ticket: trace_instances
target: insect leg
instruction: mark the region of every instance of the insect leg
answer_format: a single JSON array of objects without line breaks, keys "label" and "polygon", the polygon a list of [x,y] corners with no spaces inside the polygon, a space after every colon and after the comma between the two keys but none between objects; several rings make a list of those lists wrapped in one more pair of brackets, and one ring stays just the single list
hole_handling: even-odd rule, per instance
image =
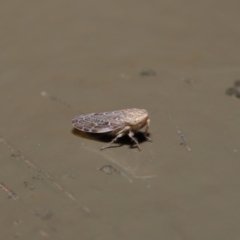
[{"label": "insect leg", "polygon": [[144,133],[146,139],[150,141],[152,141],[150,137],[146,136],[148,135],[148,132],[150,124],[150,118],[149,120],[148,118],[147,123],[145,131],[145,135]]},{"label": "insect leg", "polygon": [[125,135],[128,130],[129,132],[130,127],[128,126],[124,127],[120,132],[118,132],[116,137],[109,143],[101,148],[100,150],[103,150],[107,148],[119,138]]},{"label": "insect leg", "polygon": [[141,150],[139,146],[139,144],[137,140],[134,136],[134,133],[131,131],[129,131],[128,136],[136,143],[139,150],[140,152]]}]

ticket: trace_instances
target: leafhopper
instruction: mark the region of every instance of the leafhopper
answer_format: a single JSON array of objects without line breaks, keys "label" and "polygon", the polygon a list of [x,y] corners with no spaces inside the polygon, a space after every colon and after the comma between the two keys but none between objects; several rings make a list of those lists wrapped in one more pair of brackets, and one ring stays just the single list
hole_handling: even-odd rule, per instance
[{"label": "leafhopper", "polygon": [[77,116],[72,119],[72,123],[75,128],[84,132],[93,133],[105,133],[115,137],[111,142],[101,148],[101,150],[105,149],[115,142],[124,135],[128,135],[132,141],[136,144],[139,150],[141,150],[139,146],[138,140],[133,135],[139,130],[146,126],[144,135],[148,141],[152,140],[148,137],[148,133],[150,122],[148,112],[144,109],[131,108],[133,109],[127,109],[114,111],[97,113],[93,113],[82,115]]}]

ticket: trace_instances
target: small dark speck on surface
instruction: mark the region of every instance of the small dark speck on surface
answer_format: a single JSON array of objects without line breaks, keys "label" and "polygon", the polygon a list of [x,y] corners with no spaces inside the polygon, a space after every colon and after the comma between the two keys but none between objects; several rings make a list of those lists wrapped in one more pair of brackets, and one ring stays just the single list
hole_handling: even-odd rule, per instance
[{"label": "small dark speck on surface", "polygon": [[236,92],[235,96],[238,98],[240,98],[240,92]]},{"label": "small dark speck on surface", "polygon": [[227,95],[231,96],[236,93],[236,89],[234,88],[228,88],[228,90],[227,88],[225,92],[226,94]]},{"label": "small dark speck on surface", "polygon": [[156,76],[156,72],[154,70],[148,69],[150,70],[144,70],[140,72],[140,76],[144,76],[142,77],[147,76]]},{"label": "small dark speck on surface", "polygon": [[236,87],[240,87],[240,80],[235,80],[234,85]]}]

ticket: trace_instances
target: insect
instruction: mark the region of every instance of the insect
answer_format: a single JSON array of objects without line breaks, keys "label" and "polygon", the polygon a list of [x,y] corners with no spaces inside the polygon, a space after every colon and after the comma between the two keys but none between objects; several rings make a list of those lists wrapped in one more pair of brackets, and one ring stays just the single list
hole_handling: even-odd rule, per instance
[{"label": "insect", "polygon": [[93,133],[104,133],[109,134],[116,137],[110,142],[101,148],[101,150],[105,149],[115,142],[124,135],[128,135],[137,146],[139,150],[141,150],[139,146],[138,140],[134,137],[134,133],[146,126],[146,129],[144,134],[147,140],[152,141],[148,136],[148,132],[150,123],[148,112],[144,109],[139,109],[133,108],[131,109],[127,109],[108,112],[94,113],[87,114],[85,115],[81,115],[77,116],[72,119],[72,123],[75,128],[84,132]]}]

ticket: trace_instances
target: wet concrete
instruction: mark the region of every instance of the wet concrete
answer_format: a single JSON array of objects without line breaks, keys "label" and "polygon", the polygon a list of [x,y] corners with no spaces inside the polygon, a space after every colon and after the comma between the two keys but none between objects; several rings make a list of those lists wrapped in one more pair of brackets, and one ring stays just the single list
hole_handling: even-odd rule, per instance
[{"label": "wet concrete", "polygon": [[[240,54],[239,1],[170,1],[118,1],[84,2],[59,0],[48,2],[37,2],[29,1],[13,2],[9,1],[1,4],[0,87],[1,112],[0,117],[0,166],[1,239],[90,239],[107,240],[118,239],[211,240],[240,239],[239,221],[240,211],[240,179],[239,142],[240,138],[239,111],[240,98],[228,92],[240,78]],[[133,148],[129,139],[125,138],[115,147],[99,151],[106,141],[73,131],[70,119],[78,114],[116,110],[133,107],[142,108],[149,110],[151,121],[150,131],[153,142],[141,141],[141,152]]]}]

